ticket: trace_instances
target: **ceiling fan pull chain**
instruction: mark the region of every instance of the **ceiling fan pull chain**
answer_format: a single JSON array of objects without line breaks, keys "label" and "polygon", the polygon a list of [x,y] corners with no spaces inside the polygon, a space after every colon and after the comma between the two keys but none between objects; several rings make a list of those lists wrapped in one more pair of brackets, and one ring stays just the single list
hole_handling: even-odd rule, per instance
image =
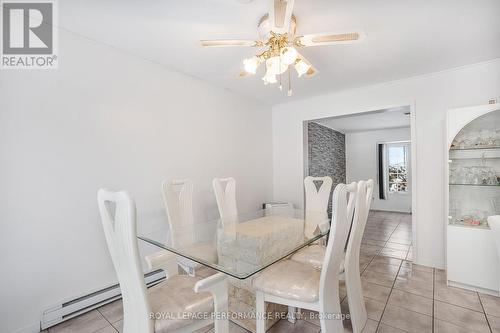
[{"label": "ceiling fan pull chain", "polygon": [[289,67],[288,70],[288,89],[287,96],[292,96],[291,79],[291,71]]},{"label": "ceiling fan pull chain", "polygon": [[282,90],[282,75],[281,70],[282,66],[281,61],[281,48],[278,49],[279,65],[280,72],[279,77],[279,88],[281,92]]}]

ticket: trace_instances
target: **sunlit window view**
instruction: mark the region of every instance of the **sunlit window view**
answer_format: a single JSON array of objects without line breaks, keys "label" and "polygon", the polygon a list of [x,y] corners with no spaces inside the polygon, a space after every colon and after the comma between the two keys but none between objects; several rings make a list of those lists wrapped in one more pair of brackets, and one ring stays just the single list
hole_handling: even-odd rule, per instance
[{"label": "sunlit window view", "polygon": [[389,190],[391,192],[403,192],[403,193],[408,191],[408,146],[404,145],[399,146],[388,146],[388,156]]}]

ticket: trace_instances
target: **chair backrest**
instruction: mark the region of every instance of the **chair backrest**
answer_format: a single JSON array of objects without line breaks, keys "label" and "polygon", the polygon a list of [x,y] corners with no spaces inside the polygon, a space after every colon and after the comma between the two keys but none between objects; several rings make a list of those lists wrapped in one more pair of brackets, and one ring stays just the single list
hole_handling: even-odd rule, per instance
[{"label": "chair backrest", "polygon": [[[323,177],[315,177],[309,176],[304,179],[305,197],[306,201],[305,206],[305,211],[328,212],[328,205],[333,182],[331,177],[327,176]],[[318,189],[315,182],[322,182]]]},{"label": "chair backrest", "polygon": [[236,217],[238,213],[237,211],[236,196],[236,183],[235,178],[229,177],[227,178],[214,178],[212,183],[216,199],[219,212],[221,219],[229,217]]},{"label": "chair backrest", "polygon": [[[312,238],[316,232],[316,228],[321,225],[324,221],[328,220],[328,206],[333,180],[329,177],[315,177],[309,176],[304,179],[305,201],[305,211],[306,223],[304,232],[307,237]],[[319,189],[315,184],[320,183]]]},{"label": "chair backrest", "polygon": [[154,328],[153,320],[149,319],[151,311],[147,296],[146,288],[137,244],[136,215],[136,209],[135,204],[126,191],[115,192],[103,189],[99,189],[97,197],[99,210],[107,244],[120,286],[123,300],[124,320],[124,332],[153,332]]},{"label": "chair backrest", "polygon": [[185,242],[192,243],[194,235],[192,229],[194,221],[193,214],[193,182],[189,179],[178,180],[164,181],[162,185],[162,190],[164,203],[166,210],[170,231],[172,246],[177,246],[179,242]]},{"label": "chair backrest", "polygon": [[343,258],[344,250],[351,223],[349,219],[349,209],[353,209],[353,204],[349,205],[348,201],[353,202],[357,196],[357,187],[352,184],[348,186],[344,184],[338,184],[333,192],[332,223],[329,234],[329,240],[326,248],[324,260],[322,267],[320,281],[320,304],[331,303],[338,295],[338,287],[340,264]]},{"label": "chair backrest", "polygon": [[351,260],[355,260],[359,267],[359,253],[362,239],[368,216],[372,201],[373,187],[373,180],[371,179],[367,181],[359,181],[357,185],[357,194],[355,206],[354,219],[353,219],[346,252],[346,266],[348,266]]}]

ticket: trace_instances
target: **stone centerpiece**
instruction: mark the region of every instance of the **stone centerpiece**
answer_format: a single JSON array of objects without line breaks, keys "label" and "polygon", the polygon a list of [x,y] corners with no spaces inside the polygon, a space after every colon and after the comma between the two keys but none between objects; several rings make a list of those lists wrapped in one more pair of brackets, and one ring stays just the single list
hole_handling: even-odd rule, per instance
[{"label": "stone centerpiece", "polygon": [[[219,265],[232,268],[239,275],[247,274],[272,263],[286,253],[291,251],[304,243],[304,220],[300,219],[281,216],[265,216],[243,222],[232,221],[219,228],[217,234],[217,249]],[[254,276],[243,280],[235,278],[229,278],[229,311],[231,315],[231,320],[250,331],[255,332],[256,328],[255,315],[255,293],[252,286]],[[266,311],[276,313],[274,317],[267,321],[267,329],[279,320],[279,316],[286,313],[288,307],[269,303],[266,306]]]}]

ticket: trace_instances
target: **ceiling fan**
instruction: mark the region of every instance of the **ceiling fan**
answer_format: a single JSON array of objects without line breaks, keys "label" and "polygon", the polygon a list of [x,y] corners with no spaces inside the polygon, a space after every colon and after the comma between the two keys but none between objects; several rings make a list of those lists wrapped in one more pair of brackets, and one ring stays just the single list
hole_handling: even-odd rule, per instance
[{"label": "ceiling fan", "polygon": [[263,78],[264,84],[273,84],[279,82],[279,87],[282,91],[282,75],[288,71],[288,96],[292,95],[291,82],[291,72],[293,67],[299,77],[305,75],[309,77],[314,75],[317,71],[311,63],[297,50],[306,47],[342,44],[360,41],[365,36],[360,32],[348,32],[324,33],[301,35],[296,35],[297,22],[293,12],[294,0],[269,0],[271,5],[269,12],[260,19],[258,26],[259,40],[226,40],[222,39],[208,40],[200,40],[202,47],[225,47],[242,46],[259,48],[263,49],[253,57],[243,60],[244,69],[239,76],[254,75],[261,64],[265,64],[265,74]]}]

